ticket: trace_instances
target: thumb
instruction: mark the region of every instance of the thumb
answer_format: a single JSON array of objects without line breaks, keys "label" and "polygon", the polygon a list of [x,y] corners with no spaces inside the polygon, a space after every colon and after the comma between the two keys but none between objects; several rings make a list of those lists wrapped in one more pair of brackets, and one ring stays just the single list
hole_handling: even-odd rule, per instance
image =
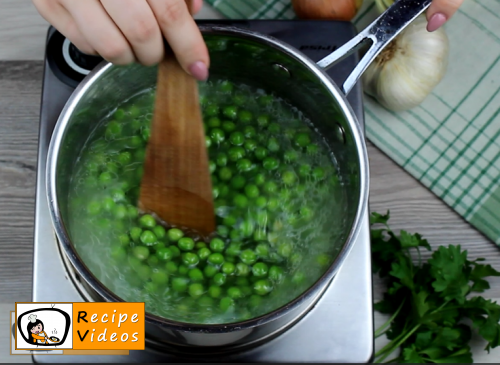
[{"label": "thumb", "polygon": [[426,14],[428,22],[427,29],[430,33],[438,29],[448,21],[455,13],[462,4],[464,0],[433,0]]}]

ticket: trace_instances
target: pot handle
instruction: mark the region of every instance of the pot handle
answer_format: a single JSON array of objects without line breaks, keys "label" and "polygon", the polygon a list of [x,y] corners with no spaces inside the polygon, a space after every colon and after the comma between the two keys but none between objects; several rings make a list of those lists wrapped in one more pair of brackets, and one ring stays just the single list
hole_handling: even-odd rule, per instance
[{"label": "pot handle", "polygon": [[366,53],[355,67],[342,86],[342,91],[346,95],[350,92],[363,73],[384,48],[391,41],[418,16],[428,8],[432,0],[396,0],[394,4],[390,7],[372,23],[361,32],[348,42],[318,62],[317,65],[325,70],[331,67],[338,61],[351,54],[359,48],[365,41],[371,40],[372,44]]}]

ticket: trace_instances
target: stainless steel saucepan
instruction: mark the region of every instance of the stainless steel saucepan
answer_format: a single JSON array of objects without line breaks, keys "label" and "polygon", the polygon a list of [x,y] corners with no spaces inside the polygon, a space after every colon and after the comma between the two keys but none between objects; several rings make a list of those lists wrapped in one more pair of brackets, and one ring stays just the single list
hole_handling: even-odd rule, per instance
[{"label": "stainless steel saucepan", "polygon": [[[201,29],[211,53],[211,75],[217,76],[255,86],[283,97],[307,115],[325,139],[335,156],[348,193],[345,208],[344,233],[338,255],[322,277],[310,288],[288,304],[268,314],[239,323],[216,325],[201,325],[176,322],[150,314],[146,315],[146,333],[150,344],[200,352],[233,350],[259,343],[286,330],[312,308],[340,269],[358,234],[362,217],[366,214],[368,201],[368,161],[366,148],[359,125],[346,97],[367,67],[387,44],[430,5],[431,0],[399,0],[362,32],[346,44],[316,64],[296,49],[271,37],[237,28],[217,26],[205,26]],[[103,301],[123,301],[93,275],[79,256],[73,244],[67,227],[68,213],[68,187],[75,161],[94,126],[91,122],[100,120],[119,104],[142,90],[153,87],[156,83],[156,68],[136,65],[120,67],[103,62],[76,89],[63,110],[55,128],[48,153],[47,192],[52,220],[64,258],[85,290],[86,300]],[[370,48],[341,87],[337,86],[324,71],[334,63],[353,51],[365,41],[372,43]]]}]

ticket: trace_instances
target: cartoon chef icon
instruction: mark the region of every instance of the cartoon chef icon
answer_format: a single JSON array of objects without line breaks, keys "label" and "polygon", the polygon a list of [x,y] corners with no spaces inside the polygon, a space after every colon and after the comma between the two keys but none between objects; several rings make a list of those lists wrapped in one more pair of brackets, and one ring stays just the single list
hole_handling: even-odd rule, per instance
[{"label": "cartoon chef icon", "polygon": [[35,314],[32,314],[28,317],[29,321],[27,327],[30,343],[37,344],[45,344],[49,343],[48,337],[44,330],[44,325],[42,321],[38,319]]}]

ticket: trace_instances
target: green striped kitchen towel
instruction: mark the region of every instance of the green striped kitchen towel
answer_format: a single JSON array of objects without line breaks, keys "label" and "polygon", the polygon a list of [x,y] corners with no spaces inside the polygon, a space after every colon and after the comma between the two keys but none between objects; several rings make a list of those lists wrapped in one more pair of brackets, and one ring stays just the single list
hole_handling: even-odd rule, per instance
[{"label": "green striped kitchen towel", "polygon": [[[460,10],[445,27],[450,40],[450,55],[448,71],[444,79],[427,99],[419,106],[407,112],[396,113],[385,110],[369,97],[365,98],[366,131],[368,139],[442,199],[475,227],[496,243],[500,245],[500,0],[470,0],[465,2]],[[295,17],[289,0],[206,0],[226,17],[236,19],[290,19]],[[366,0],[354,21],[358,29],[365,28],[378,14],[372,0]]]}]

